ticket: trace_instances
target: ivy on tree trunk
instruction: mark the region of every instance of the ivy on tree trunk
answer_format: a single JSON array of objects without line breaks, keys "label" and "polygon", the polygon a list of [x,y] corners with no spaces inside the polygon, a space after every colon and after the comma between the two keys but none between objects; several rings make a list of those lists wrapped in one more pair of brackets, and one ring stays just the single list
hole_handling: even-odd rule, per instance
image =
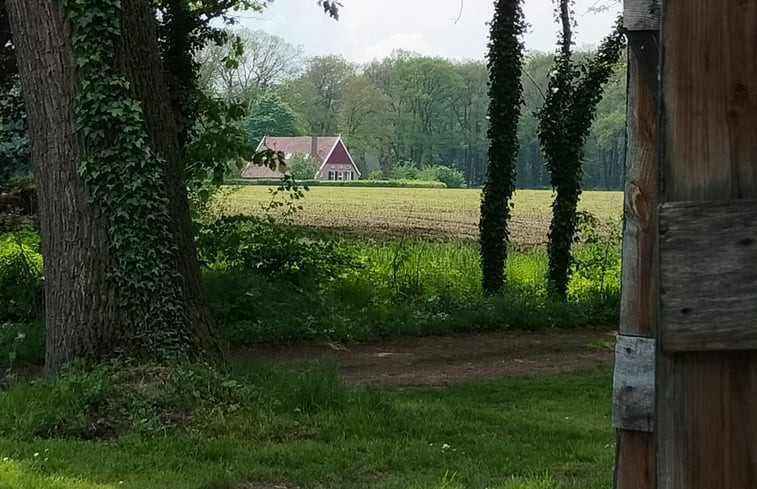
[{"label": "ivy on tree trunk", "polygon": [[518,152],[517,128],[522,100],[521,72],[523,57],[523,48],[520,38],[525,29],[520,0],[500,0],[496,3],[494,18],[491,24],[488,63],[490,81],[489,86],[490,103],[488,112],[489,120],[488,136],[489,140],[488,163],[482,196],[480,224],[480,248],[484,291],[489,294],[496,293],[502,289],[505,279],[505,264],[507,256],[508,228],[512,196],[515,184],[516,157]]},{"label": "ivy on tree trunk", "polygon": [[45,281],[46,367],[51,373],[75,357],[96,361],[119,355],[161,361],[188,358],[204,354],[220,355],[222,350],[202,295],[200,274],[190,227],[186,190],[182,176],[180,145],[157,42],[154,11],[150,2],[143,0],[104,1],[6,0],[28,115],[39,202]]},{"label": "ivy on tree trunk", "polygon": [[619,19],[612,33],[603,41],[595,54],[580,62],[574,60],[572,56],[572,37],[569,0],[560,0],[559,13],[563,28],[559,51],[555,56],[544,104],[538,113],[538,135],[550,177],[551,184],[556,193],[552,206],[552,219],[549,232],[548,252],[549,258],[548,283],[549,293],[562,299],[566,297],[572,259],[571,250],[577,231],[577,206],[581,192],[583,148],[591,127],[603,90],[623,52],[624,40]]}]

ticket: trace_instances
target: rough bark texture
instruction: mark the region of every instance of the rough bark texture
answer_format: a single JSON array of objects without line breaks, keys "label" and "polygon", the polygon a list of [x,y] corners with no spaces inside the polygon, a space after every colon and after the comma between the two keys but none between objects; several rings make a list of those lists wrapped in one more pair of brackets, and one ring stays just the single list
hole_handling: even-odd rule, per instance
[{"label": "rough bark texture", "polygon": [[72,49],[65,17],[58,3],[52,0],[6,0],[24,93],[32,142],[32,159],[37,185],[45,280],[46,366],[51,372],[77,355],[97,359],[120,344],[125,332],[117,314],[113,290],[105,280],[109,261],[104,221],[87,199],[86,189],[77,173],[77,163],[83,151],[75,134],[74,109],[76,82]]},{"label": "rough bark texture", "polygon": [[[106,279],[109,259],[104,220],[88,201],[85,187],[77,173],[78,160],[85,151],[75,133],[74,114],[77,82],[69,29],[63,12],[55,0],[6,0],[11,21],[28,112],[32,143],[32,157],[38,189],[45,276],[47,348],[46,367],[51,372],[74,357],[84,357],[95,361],[129,350],[128,334],[117,310],[114,291]],[[146,0],[125,0],[123,4],[122,35],[117,50],[117,66],[129,80],[135,97],[143,103],[146,125],[152,146],[167,162],[167,189],[171,205],[170,209],[178,251],[177,266],[192,331],[198,345],[214,355],[219,355],[222,350],[203,297],[199,266],[195,251],[186,192],[183,182],[177,131],[170,105],[157,43],[154,12]]]}]

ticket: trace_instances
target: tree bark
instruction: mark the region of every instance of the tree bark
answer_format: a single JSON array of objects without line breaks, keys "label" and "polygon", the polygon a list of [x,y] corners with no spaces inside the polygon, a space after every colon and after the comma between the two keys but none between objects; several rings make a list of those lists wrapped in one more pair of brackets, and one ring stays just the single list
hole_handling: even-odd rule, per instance
[{"label": "tree bark", "polygon": [[[51,373],[77,356],[96,362],[121,354],[135,354],[125,318],[116,305],[116,292],[107,279],[110,260],[105,220],[89,200],[85,186],[78,174],[78,163],[86,151],[76,133],[74,117],[77,79],[69,27],[59,3],[54,0],[6,0],[26,103],[32,142],[32,158],[39,195],[39,205],[45,280],[46,370]],[[127,0],[123,2],[122,35],[117,45],[116,64],[131,84],[133,95],[143,104],[146,127],[152,146],[166,161],[166,190],[169,197],[174,238],[178,248],[176,264],[191,334],[199,348],[217,356],[222,350],[203,298],[199,267],[194,246],[186,192],[183,182],[177,131],[171,108],[162,64],[159,55],[153,10],[146,0]]]},{"label": "tree bark", "polygon": [[64,13],[58,3],[52,0],[7,0],[6,4],[12,29],[18,64],[27,109],[32,147],[32,162],[37,186],[45,284],[46,366],[49,372],[79,356],[99,361],[106,352],[115,350],[126,337],[124,324],[117,311],[113,289],[106,280],[109,258],[104,219],[88,201],[86,189],[77,172],[77,163],[84,153],[81,143],[75,132],[74,107],[77,88],[70,34]]},{"label": "tree bark", "polygon": [[561,51],[563,55],[571,55],[572,37],[572,31],[570,13],[570,0],[560,0],[559,9],[559,15],[561,22],[562,31],[561,46]]}]

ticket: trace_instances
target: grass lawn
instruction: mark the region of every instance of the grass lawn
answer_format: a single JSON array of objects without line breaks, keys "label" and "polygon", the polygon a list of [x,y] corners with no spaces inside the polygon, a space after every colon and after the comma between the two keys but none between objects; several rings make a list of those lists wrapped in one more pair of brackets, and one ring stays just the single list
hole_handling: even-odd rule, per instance
[{"label": "grass lawn", "polygon": [[[302,203],[304,210],[293,217],[296,224],[341,230],[362,236],[405,235],[427,238],[460,238],[474,240],[478,238],[480,189],[435,189],[312,187]],[[519,245],[545,244],[551,215],[552,192],[547,190],[516,190],[511,229],[512,242]],[[261,205],[270,202],[271,196],[268,188],[263,186],[247,186],[232,189],[223,206],[228,213],[262,214]],[[582,196],[578,209],[590,212],[602,220],[619,219],[622,213],[623,193],[618,191],[586,191]]]},{"label": "grass lawn", "polygon": [[[75,366],[59,378],[29,383],[0,377],[0,489],[353,489],[595,489],[611,487],[615,439],[609,421],[611,376],[607,367],[425,388],[346,387],[333,368],[314,366],[301,370],[252,364],[242,356],[227,375],[206,368],[135,366],[88,371]],[[208,249],[218,246],[234,259],[245,253],[247,263],[228,269],[223,260],[209,263],[204,275],[209,304],[224,337],[235,347],[263,341],[342,340],[479,331],[581,326],[612,321],[617,311],[619,259],[615,244],[580,248],[567,303],[546,296],[544,250],[529,245],[544,242],[549,219],[550,192],[518,191],[513,229],[516,242],[526,248],[509,256],[506,293],[492,297],[482,296],[475,235],[479,194],[477,190],[388,189],[314,187],[296,219],[312,228],[240,227],[228,236],[214,234]],[[29,314],[0,325],[0,357],[19,364],[42,362],[44,338],[40,317]],[[227,211],[257,213],[268,194],[266,188],[246,187],[227,196]],[[584,200],[587,209],[602,219],[618,217],[621,209],[621,193],[588,192]],[[342,242],[315,228],[337,229],[358,235]],[[26,297],[32,311],[40,287],[34,280]],[[327,268],[343,255],[355,260],[335,271]],[[331,252],[310,253],[308,246],[337,245]],[[269,265],[268,276],[259,267]]]},{"label": "grass lawn", "polygon": [[347,388],[337,380],[334,371],[323,367],[300,371],[237,364],[231,377],[247,387],[244,400],[232,409],[215,406],[196,414],[190,426],[127,436],[106,442],[35,438],[17,428],[37,411],[56,409],[32,398],[33,393],[15,388],[0,393],[0,400],[6,419],[0,423],[0,489],[201,489],[340,488],[432,489],[453,488],[552,489],[558,488],[595,489],[610,487],[615,442],[609,419],[611,372],[601,368],[570,373],[524,377],[424,389]]}]

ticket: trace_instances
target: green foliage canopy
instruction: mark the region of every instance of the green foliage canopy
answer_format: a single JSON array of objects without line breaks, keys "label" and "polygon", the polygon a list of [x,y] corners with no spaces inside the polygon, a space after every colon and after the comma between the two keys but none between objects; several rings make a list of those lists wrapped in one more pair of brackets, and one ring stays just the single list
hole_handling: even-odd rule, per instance
[{"label": "green foliage canopy", "polygon": [[268,93],[261,96],[253,103],[243,121],[243,125],[250,143],[257,145],[265,135],[285,136],[301,136],[306,133],[305,124],[297,113],[279,96],[272,93]]}]

